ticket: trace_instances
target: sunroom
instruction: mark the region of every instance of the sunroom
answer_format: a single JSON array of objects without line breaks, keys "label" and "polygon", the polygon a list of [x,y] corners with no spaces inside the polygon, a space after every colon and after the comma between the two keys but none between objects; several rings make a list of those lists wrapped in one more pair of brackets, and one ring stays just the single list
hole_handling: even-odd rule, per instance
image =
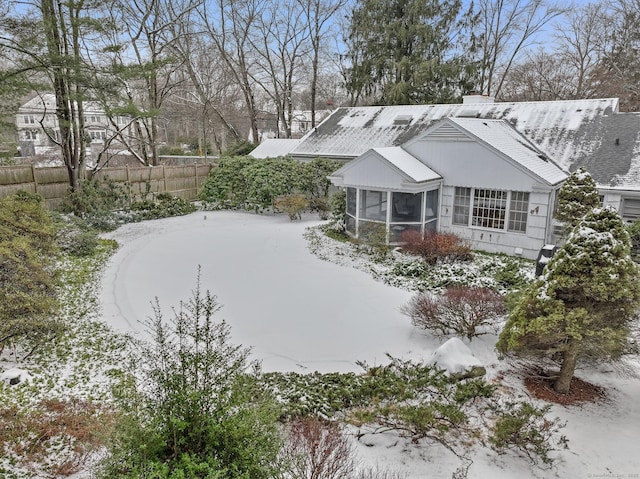
[{"label": "sunroom", "polygon": [[405,231],[417,231],[423,233],[427,231],[436,231],[438,227],[438,212],[442,177],[400,147],[385,147],[372,149],[346,165],[329,177],[336,186],[344,187],[346,191],[347,232],[356,238],[374,241],[383,241],[389,244],[401,243]]}]

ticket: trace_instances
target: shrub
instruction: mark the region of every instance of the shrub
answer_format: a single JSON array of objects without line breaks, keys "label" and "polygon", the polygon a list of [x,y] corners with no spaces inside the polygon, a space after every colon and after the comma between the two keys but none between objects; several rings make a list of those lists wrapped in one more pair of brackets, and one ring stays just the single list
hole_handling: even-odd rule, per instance
[{"label": "shrub", "polygon": [[353,477],[355,470],[355,452],[349,440],[343,435],[338,424],[334,422],[326,421],[313,417],[304,417],[293,421],[289,424],[287,440],[281,452],[284,473],[284,477],[298,479],[339,479]]},{"label": "shrub", "polygon": [[57,242],[59,247],[62,252],[75,256],[90,256],[95,252],[99,244],[98,231],[81,218],[73,215],[59,215],[55,217],[57,229]]},{"label": "shrub", "polygon": [[131,186],[127,183],[119,183],[114,181],[109,178],[102,180],[87,180],[81,182],[81,188],[70,192],[69,197],[61,204],[61,211],[68,213],[73,213],[79,216],[90,215],[99,215],[117,210],[128,209],[133,197],[131,190]]},{"label": "shrub", "polygon": [[249,157],[234,157],[232,158],[222,158],[218,163],[218,167],[212,168],[200,192],[199,196],[201,200],[208,203],[214,208],[231,209],[244,208],[246,203],[247,189],[247,179],[244,172],[245,168],[257,161]]},{"label": "shrub", "polygon": [[451,260],[468,261],[472,259],[469,245],[455,235],[435,232],[427,232],[424,236],[418,231],[411,230],[403,232],[401,239],[403,246],[403,250],[421,257],[429,264],[434,264],[439,260],[445,258]]},{"label": "shrub", "polygon": [[553,459],[549,454],[558,446],[567,449],[567,440],[565,436],[556,436],[563,425],[558,418],[551,420],[547,419],[545,415],[549,412],[550,406],[539,408],[527,402],[522,403],[508,403],[498,409],[498,417],[490,432],[489,441],[493,449],[502,454],[509,450],[514,450],[526,456],[536,465],[540,460],[544,465],[549,466],[553,464]]},{"label": "shrub", "polygon": [[329,201],[330,205],[331,215],[331,219],[340,224],[341,224],[343,229],[345,228],[346,224],[346,191],[342,190],[332,194]]},{"label": "shrub", "polygon": [[631,243],[631,256],[636,262],[640,262],[640,220],[632,223],[627,226],[627,231],[629,232]]},{"label": "shrub", "polygon": [[309,206],[309,202],[304,195],[297,194],[293,194],[276,198],[275,202],[275,207],[279,210],[286,212],[291,220],[301,219],[301,215]]},{"label": "shrub", "polygon": [[330,215],[330,205],[328,199],[325,197],[316,197],[309,200],[309,209],[313,212],[317,212],[320,219],[323,220],[328,220]]},{"label": "shrub", "polygon": [[401,311],[410,318],[415,326],[432,331],[438,335],[445,336],[453,333],[470,339],[495,329],[497,319],[505,313],[505,307],[503,298],[493,290],[486,288],[475,288],[460,286],[448,287],[442,297],[425,293],[420,293],[412,298],[408,304],[402,307]]},{"label": "shrub", "polygon": [[235,157],[248,155],[252,151],[256,148],[257,145],[247,140],[241,140],[229,146],[221,153],[221,157]]},{"label": "shrub", "polygon": [[246,371],[259,366],[248,361],[249,349],[231,344],[229,326],[224,322],[214,322],[214,317],[220,310],[216,297],[207,292],[202,294],[198,285],[190,300],[173,311],[173,318],[165,319],[156,301],[155,316],[146,322],[152,342],[142,344],[138,355],[133,358],[132,370],[136,371],[137,377],[129,377],[123,384],[118,398],[124,412],[102,472],[102,477],[135,478],[141,477],[174,478],[218,477],[227,479],[246,478],[265,479],[271,477],[280,443],[277,421],[278,411],[269,395],[257,386],[256,375]]}]

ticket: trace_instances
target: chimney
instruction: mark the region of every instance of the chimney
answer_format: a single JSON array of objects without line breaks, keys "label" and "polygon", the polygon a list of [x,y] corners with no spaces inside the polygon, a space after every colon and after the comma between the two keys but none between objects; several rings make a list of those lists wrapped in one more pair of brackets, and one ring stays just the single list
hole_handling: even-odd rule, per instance
[{"label": "chimney", "polygon": [[485,104],[494,103],[495,99],[494,97],[491,97],[485,94],[480,94],[472,93],[468,95],[463,95],[463,104]]}]

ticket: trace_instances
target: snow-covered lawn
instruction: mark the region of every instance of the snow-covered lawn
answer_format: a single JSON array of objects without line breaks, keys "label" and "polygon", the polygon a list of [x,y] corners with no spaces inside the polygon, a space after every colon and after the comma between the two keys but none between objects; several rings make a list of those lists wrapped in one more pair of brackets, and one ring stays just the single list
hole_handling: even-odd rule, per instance
[{"label": "snow-covered lawn", "polygon": [[[318,223],[312,220],[292,223],[284,216],[262,216],[236,212],[199,212],[188,216],[127,225],[111,234],[121,245],[104,274],[102,296],[104,320],[119,330],[145,336],[139,321],[152,314],[151,302],[157,297],[164,312],[188,298],[196,283],[197,269],[201,265],[201,288],[213,292],[224,307],[220,315],[231,325],[233,341],[253,348],[254,357],[261,360],[265,371],[359,371],[356,361],[365,361],[372,365],[385,362],[386,354],[409,359],[426,360],[441,342],[414,329],[398,309],[412,296],[411,292],[376,281],[366,272],[322,260],[310,253],[304,235],[305,228]],[[512,456],[498,456],[487,448],[476,448],[469,478],[587,478],[608,477],[627,478],[640,477],[640,380],[636,377],[618,375],[604,369],[600,371],[580,370],[578,376],[607,388],[607,400],[598,403],[567,407],[554,406],[550,415],[568,421],[563,433],[569,438],[569,450],[558,453],[558,466],[551,470],[535,469],[526,460]],[[407,444],[392,434],[366,437],[356,445],[363,461],[405,473],[408,479],[450,478],[460,461],[445,449],[427,444]],[[502,390],[514,399],[528,396],[521,382],[493,352],[494,337],[487,336],[469,343],[473,353],[487,366],[489,379],[505,373]],[[340,248],[336,245],[334,259],[323,250],[325,258],[342,264]]]}]

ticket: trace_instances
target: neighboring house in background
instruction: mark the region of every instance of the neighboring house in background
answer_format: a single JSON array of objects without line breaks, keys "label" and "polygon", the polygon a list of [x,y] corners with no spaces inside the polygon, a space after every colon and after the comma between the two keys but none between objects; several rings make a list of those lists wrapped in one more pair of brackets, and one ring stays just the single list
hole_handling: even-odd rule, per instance
[{"label": "neighboring house in background", "polygon": [[[37,155],[43,155],[51,153],[57,153],[59,149],[55,143],[60,137],[60,130],[56,112],[56,99],[54,94],[45,94],[35,97],[28,101],[19,108],[16,117],[16,125],[21,153],[22,157]],[[114,118],[115,126],[111,122],[101,107],[96,102],[84,102],[84,113],[85,131],[90,154],[103,149],[105,142],[116,135],[116,127],[121,130],[127,130],[131,118],[120,116]],[[112,146],[121,146],[119,142],[115,141]]]},{"label": "neighboring house in background", "polygon": [[[310,131],[312,122],[311,119],[311,110],[293,110],[290,121],[291,129],[291,138],[299,139]],[[331,110],[316,110],[316,125],[320,124],[325,119],[331,114]],[[284,134],[286,129],[279,120],[278,125],[280,132]]]},{"label": "neighboring house in background", "polygon": [[[390,227],[389,241],[396,240],[402,224],[405,229],[420,228],[454,232],[471,240],[476,248],[519,254],[533,258],[544,242],[557,242],[559,230],[552,222],[555,195],[566,173],[583,166],[590,172],[597,184],[604,204],[614,206],[628,223],[640,219],[640,113],[619,113],[616,98],[536,102],[494,102],[492,98],[480,95],[464,96],[462,104],[384,106],[339,108],[292,147],[288,154],[295,159],[306,161],[320,156],[355,163],[351,169],[348,164],[333,177],[335,183],[350,188],[351,233],[360,235],[361,231],[353,226],[367,220],[365,206],[353,203],[355,197],[368,202],[365,192],[378,191],[381,202],[393,205],[394,194],[421,193],[424,216],[418,220],[401,222],[390,207],[385,223]],[[437,211],[432,218],[427,202],[433,201],[436,189],[438,193]],[[525,231],[514,231],[513,221],[526,222]],[[520,153],[528,152],[528,157],[517,156],[513,149],[519,144]]]}]

